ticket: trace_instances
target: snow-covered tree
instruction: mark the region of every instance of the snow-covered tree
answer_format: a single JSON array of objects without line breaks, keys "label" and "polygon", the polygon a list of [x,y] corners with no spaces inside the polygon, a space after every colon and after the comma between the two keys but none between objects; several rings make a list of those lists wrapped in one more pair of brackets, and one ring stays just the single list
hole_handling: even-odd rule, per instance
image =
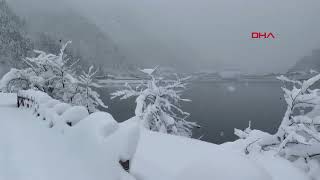
[{"label": "snow-covered tree", "polygon": [[[23,79],[26,84],[27,88],[37,89],[43,91],[47,93],[54,98],[62,100],[65,102],[71,102],[73,96],[76,92],[77,88],[77,80],[74,76],[74,71],[73,67],[76,62],[71,62],[71,60],[67,58],[64,52],[68,44],[72,42],[68,42],[62,46],[58,55],[51,54],[47,54],[46,52],[35,50],[36,55],[38,56],[30,58],[28,57],[23,60],[30,67],[28,68],[19,70],[17,69],[13,69],[2,78],[1,85],[1,89],[4,91],[12,91],[12,87],[19,87],[19,83],[22,82],[17,80]],[[16,82],[16,84],[13,83]]]},{"label": "snow-covered tree", "polygon": [[291,161],[298,162],[303,159],[307,166],[309,162],[312,162],[316,158],[320,159],[320,89],[311,89],[315,83],[320,80],[320,74],[319,74],[305,81],[292,80],[284,76],[279,76],[278,79],[284,82],[284,86],[282,88],[284,92],[284,97],[287,104],[287,108],[284,116],[276,134],[272,135],[265,133],[259,133],[255,130],[251,131],[251,129],[245,131],[235,130],[236,135],[244,139],[248,138],[252,140],[246,148],[246,154],[250,153],[250,149],[261,150],[266,151],[271,150],[275,151],[278,155],[282,156]]},{"label": "snow-covered tree", "polygon": [[300,157],[309,158],[320,154],[320,117],[315,117],[311,118],[306,114],[303,113],[309,108],[314,109],[315,107],[320,105],[320,90],[318,89],[311,90],[310,87],[318,81],[320,80],[320,74],[302,82],[290,79],[284,76],[277,77],[278,79],[293,86],[290,90],[287,86],[282,87],[284,93],[284,97],[287,104],[287,109],[277,133],[276,132],[275,136],[277,140],[273,144],[260,142],[266,148],[270,145],[277,144],[278,153],[289,158],[293,156]]},{"label": "snow-covered tree", "polygon": [[36,50],[35,51],[38,55],[37,57],[29,58],[25,58],[25,63],[29,65],[37,75],[42,78],[39,84],[43,91],[47,93],[54,98],[62,100],[66,102],[72,102],[72,95],[75,94],[77,80],[74,77],[74,71],[73,67],[76,62],[72,62],[69,58],[68,59],[64,53],[67,46],[72,41],[68,41],[67,43],[62,46],[58,55],[50,54],[46,54],[48,53],[42,51]]},{"label": "snow-covered tree", "polygon": [[31,87],[36,87],[37,81],[35,78],[37,77],[35,73],[29,68],[22,70],[21,70],[13,68],[10,71],[3,76],[0,82],[0,90],[3,92],[17,92],[17,91],[22,89],[25,90],[30,88]]},{"label": "snow-covered tree", "polygon": [[89,112],[93,112],[96,111],[98,106],[107,107],[101,100],[99,94],[91,87],[99,87],[99,85],[93,82],[95,74],[98,72],[93,70],[93,65],[88,70],[88,72],[83,72],[78,79],[74,68],[74,66],[78,61],[73,62],[68,58],[66,57],[65,52],[67,45],[71,43],[71,40],[61,47],[59,55],[49,54],[43,51],[35,50],[38,55],[35,57],[29,58],[25,58],[24,62],[30,67],[23,70],[13,69],[3,77],[0,84],[0,88],[4,91],[9,92],[16,91],[20,89],[36,89],[45,92],[52,97],[67,103],[86,106]]},{"label": "snow-covered tree", "polygon": [[92,89],[92,87],[99,87],[99,85],[98,84],[94,82],[94,78],[98,70],[93,71],[94,66],[90,66],[87,72],[83,71],[81,75],[79,76],[79,80],[78,82],[80,86],[80,91],[74,96],[73,101],[74,104],[81,105],[85,106],[88,110],[91,113],[96,111],[98,106],[100,106],[104,108],[109,108],[103,102],[100,98],[100,96],[97,92]]},{"label": "snow-covered tree", "polygon": [[113,98],[120,97],[121,100],[130,98],[131,97],[136,97],[136,104],[135,115],[140,118],[145,128],[155,131],[171,134],[189,137],[193,136],[192,135],[192,128],[197,126],[196,123],[187,121],[186,119],[189,115],[189,113],[183,111],[180,107],[180,102],[186,102],[191,100],[181,98],[181,95],[186,86],[185,80],[188,78],[181,79],[177,78],[176,80],[163,80],[160,78],[156,78],[153,74],[156,69],[145,69],[141,71],[149,75],[151,79],[144,83],[143,83],[136,87],[132,87],[128,84],[124,85],[127,87],[125,89],[117,91],[111,94]]}]

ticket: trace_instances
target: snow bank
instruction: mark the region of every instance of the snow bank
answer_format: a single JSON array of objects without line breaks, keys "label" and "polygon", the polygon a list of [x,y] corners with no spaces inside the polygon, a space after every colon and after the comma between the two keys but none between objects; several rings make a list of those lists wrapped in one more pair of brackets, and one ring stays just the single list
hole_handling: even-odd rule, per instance
[{"label": "snow bank", "polygon": [[108,179],[121,180],[134,180],[135,178],[131,175],[126,172],[122,167],[119,162],[120,160],[124,161],[132,159],[136,149],[139,136],[139,127],[132,125],[123,125],[119,124],[114,120],[110,114],[102,112],[96,112],[84,119],[74,126],[70,127],[68,131],[64,136],[68,139],[72,139],[73,143],[77,144],[78,148],[75,152],[80,151],[81,153],[90,154],[94,157],[98,158],[97,162],[104,162],[104,164],[100,164],[96,163],[94,168],[100,168],[109,173],[110,175],[105,177]]},{"label": "snow bank", "polygon": [[60,103],[58,100],[50,99],[51,100],[47,100],[46,102],[39,105],[38,113],[39,113],[41,118],[44,120],[46,119],[46,115],[49,114],[51,114],[51,110],[52,112],[53,110],[52,108],[56,105]]},{"label": "snow bank", "polygon": [[[307,174],[298,168],[291,162],[270,152],[259,152],[246,155],[244,151],[245,147],[251,142],[243,139],[232,142],[219,145],[208,143],[198,140],[186,138],[148,131],[141,128],[140,140],[132,164],[132,173],[140,180],[193,180],[197,179],[240,180],[282,180],[286,179],[295,180],[309,180]],[[254,134],[261,137],[268,136],[268,134],[261,131],[251,130]],[[316,169],[312,173],[317,174]]]},{"label": "snow bank", "polygon": [[47,103],[48,101],[53,100],[49,95],[45,93],[40,91],[30,90],[22,90],[18,92],[18,96],[25,97],[25,98],[29,98],[35,101],[35,105],[36,104],[40,106]]},{"label": "snow bank", "polygon": [[138,179],[145,180],[164,180],[184,180],[207,179],[211,179],[228,180],[232,179],[243,180],[269,180],[271,178],[267,171],[257,165],[249,159],[230,150],[222,148],[220,146],[197,140],[148,131],[141,129],[141,135],[136,154],[133,161],[132,168],[132,172]]},{"label": "snow bank", "polygon": [[263,169],[257,166],[252,162],[240,156],[232,155],[230,157],[230,153],[221,150],[219,151],[211,151],[217,155],[212,155],[208,157],[202,156],[198,159],[187,165],[179,174],[174,180],[190,180],[205,179],[210,180],[208,179],[227,180],[271,180],[270,175]]},{"label": "snow bank", "polygon": [[68,104],[60,102],[60,101],[53,99],[45,93],[40,91],[30,90],[23,90],[18,92],[18,96],[26,98],[32,101],[33,105],[35,106],[34,110],[39,117],[39,118],[43,120],[47,120],[49,124],[49,127],[52,127],[58,124],[58,129],[62,130],[65,126],[65,124],[69,124],[71,126],[76,124],[81,120],[88,116],[89,114],[86,108],[82,106],[72,106]]},{"label": "snow bank", "polygon": [[82,137],[87,135],[79,136],[71,136],[71,133],[64,135],[46,128],[39,121],[35,121],[31,112],[26,109],[18,109],[14,106],[16,101],[16,96],[8,96],[13,99],[8,103],[3,101],[0,93],[0,114],[4,117],[11,117],[1,119],[0,134],[0,179],[9,180],[19,180],[23,179],[30,180],[57,180],[61,179],[74,180],[130,180],[135,180],[135,178],[124,170],[118,162],[121,151],[120,146],[114,146],[114,143],[122,144],[131,139],[124,139],[106,138],[100,145],[94,141],[88,141]]},{"label": "snow bank", "polygon": [[[71,106],[50,98],[41,98],[46,97],[43,93],[30,90],[28,91],[21,91],[20,96],[31,98],[40,110],[41,108],[41,116],[45,117],[47,121],[34,121],[28,116],[28,122],[25,122],[24,117],[18,118],[24,121],[23,125],[24,131],[20,133],[21,136],[30,135],[22,138],[17,136],[15,147],[14,156],[20,158],[23,162],[17,162],[16,166],[24,171],[17,176],[29,179],[68,179],[87,180],[91,179],[130,180],[135,180],[135,178],[123,169],[119,162],[120,160],[125,161],[133,159],[138,142],[140,129],[138,125],[133,123],[129,124],[125,123],[118,124],[110,114],[105,112],[97,112],[89,115],[87,109],[81,106]],[[69,127],[67,133],[60,133],[44,128],[43,123],[38,122],[56,122],[53,127],[60,130],[66,126],[66,122],[72,123],[72,127]],[[19,140],[24,138],[31,139],[26,143],[20,145]],[[29,112],[29,116],[32,114],[26,108],[22,108],[23,112]],[[41,104],[36,100],[42,100]],[[20,150],[26,148],[26,152]],[[0,168],[0,180],[2,174]],[[22,156],[28,154],[27,158]],[[0,149],[0,158],[1,156],[1,147]]]},{"label": "snow bank", "polygon": [[52,108],[48,108],[50,109],[46,109],[43,115],[43,118],[41,115],[40,118],[41,120],[45,120],[46,123],[50,128],[54,126],[54,125],[58,120],[59,122],[61,118],[60,117],[57,113],[52,110]]},{"label": "snow bank", "polygon": [[[287,160],[279,156],[275,156],[275,152],[271,151],[252,151],[246,157],[255,163],[258,167],[262,168],[270,175],[272,180],[281,180],[285,179],[296,180],[309,180],[309,178],[306,173],[305,173],[300,169],[294,166],[294,164]],[[254,141],[250,137],[246,139],[240,139],[235,141],[222,144],[221,148],[229,150],[241,155],[245,154],[244,150],[250,143]],[[258,130],[251,131],[259,137],[262,137],[268,134]]]},{"label": "snow bank", "polygon": [[71,129],[74,131],[76,131],[76,133],[80,133],[88,138],[88,137],[93,139],[91,140],[97,141],[95,140],[101,141],[105,138],[106,138],[112,134],[117,130],[118,130],[119,126],[118,124],[110,114],[105,112],[96,112],[91,114],[78,123],[78,124]]},{"label": "snow bank", "polygon": [[[140,128],[139,123],[125,122],[121,123],[120,122],[120,126],[118,134],[115,134],[116,138],[122,139],[119,150],[120,149],[121,149],[120,154],[120,159],[123,161],[130,159],[132,159],[136,152],[138,141],[139,143],[140,137]],[[126,139],[130,139],[129,141],[125,141]]]},{"label": "snow bank", "polygon": [[85,107],[81,106],[73,106],[64,112],[61,116],[62,120],[67,123],[71,125],[69,126],[73,126],[75,125],[80,121],[89,115],[88,111]]},{"label": "snow bank", "polygon": [[53,112],[54,110],[58,115],[62,115],[65,111],[71,107],[71,105],[64,103],[58,103],[60,104],[56,104],[53,108]]},{"label": "snow bank", "polygon": [[274,137],[270,134],[263,132],[259,130],[251,130],[251,132],[247,135],[245,139],[240,139],[233,142],[223,143],[225,144],[220,145],[221,148],[229,150],[241,155],[246,154],[246,149],[251,152],[245,156],[254,162],[258,166],[264,169],[272,178],[272,180],[281,180],[285,179],[296,180],[309,180],[309,178],[305,172],[298,168],[291,162],[278,155],[276,149],[268,151],[262,151],[253,144],[257,139],[270,139]]}]

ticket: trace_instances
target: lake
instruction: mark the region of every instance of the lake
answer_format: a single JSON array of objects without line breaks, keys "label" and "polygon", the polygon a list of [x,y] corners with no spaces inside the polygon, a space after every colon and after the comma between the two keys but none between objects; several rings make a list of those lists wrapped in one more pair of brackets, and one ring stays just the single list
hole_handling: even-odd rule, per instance
[{"label": "lake", "polygon": [[[232,141],[238,138],[234,134],[234,128],[243,129],[247,127],[250,120],[251,122],[251,127],[271,133],[275,133],[281,121],[286,109],[286,105],[284,100],[280,82],[254,82],[250,83],[230,82],[191,82],[184,94],[184,98],[192,99],[192,102],[184,103],[182,108],[191,114],[188,120],[197,122],[202,128],[194,130],[194,138],[202,137],[202,140],[218,144],[229,141]],[[110,100],[109,93],[113,92],[116,88],[105,88],[100,90],[103,101],[109,106],[108,112],[112,114],[116,120],[120,122],[126,120],[134,115],[135,103],[135,99],[119,101],[119,99]]]}]

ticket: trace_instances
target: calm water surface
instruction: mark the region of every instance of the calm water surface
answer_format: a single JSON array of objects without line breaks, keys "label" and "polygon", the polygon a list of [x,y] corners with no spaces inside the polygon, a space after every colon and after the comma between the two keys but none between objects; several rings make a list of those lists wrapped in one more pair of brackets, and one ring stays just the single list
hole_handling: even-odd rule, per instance
[{"label": "calm water surface", "polygon": [[[231,141],[237,138],[234,134],[234,128],[243,129],[247,127],[250,120],[253,128],[258,129],[272,133],[275,133],[280,123],[286,108],[280,83],[276,82],[261,82],[249,83],[227,82],[221,83],[215,82],[205,83],[195,82],[190,84],[188,88],[184,94],[184,98],[188,98],[193,101],[183,104],[183,109],[191,114],[189,120],[197,122],[202,128],[194,130],[194,137],[197,138],[202,136],[202,140],[219,144],[227,141]],[[133,116],[134,116],[135,103],[134,99],[119,101],[119,99],[110,100],[109,92],[114,92],[115,88],[107,88],[101,90],[104,102],[110,107],[107,111],[111,113],[117,121],[123,121]]]}]

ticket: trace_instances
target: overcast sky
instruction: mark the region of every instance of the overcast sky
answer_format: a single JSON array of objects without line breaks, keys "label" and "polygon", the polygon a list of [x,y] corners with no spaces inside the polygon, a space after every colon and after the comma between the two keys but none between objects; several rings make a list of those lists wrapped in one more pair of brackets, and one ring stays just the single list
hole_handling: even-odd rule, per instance
[{"label": "overcast sky", "polygon": [[[159,64],[180,67],[184,67],[208,70],[213,69],[239,69],[245,72],[274,72],[285,71],[304,55],[310,54],[312,49],[320,48],[320,0],[314,0],[195,0],[68,0],[64,0],[93,20],[126,51],[128,60],[135,62],[142,62],[148,65]],[[272,40],[255,40],[250,38],[253,31],[270,32],[275,33],[276,39]]]}]

